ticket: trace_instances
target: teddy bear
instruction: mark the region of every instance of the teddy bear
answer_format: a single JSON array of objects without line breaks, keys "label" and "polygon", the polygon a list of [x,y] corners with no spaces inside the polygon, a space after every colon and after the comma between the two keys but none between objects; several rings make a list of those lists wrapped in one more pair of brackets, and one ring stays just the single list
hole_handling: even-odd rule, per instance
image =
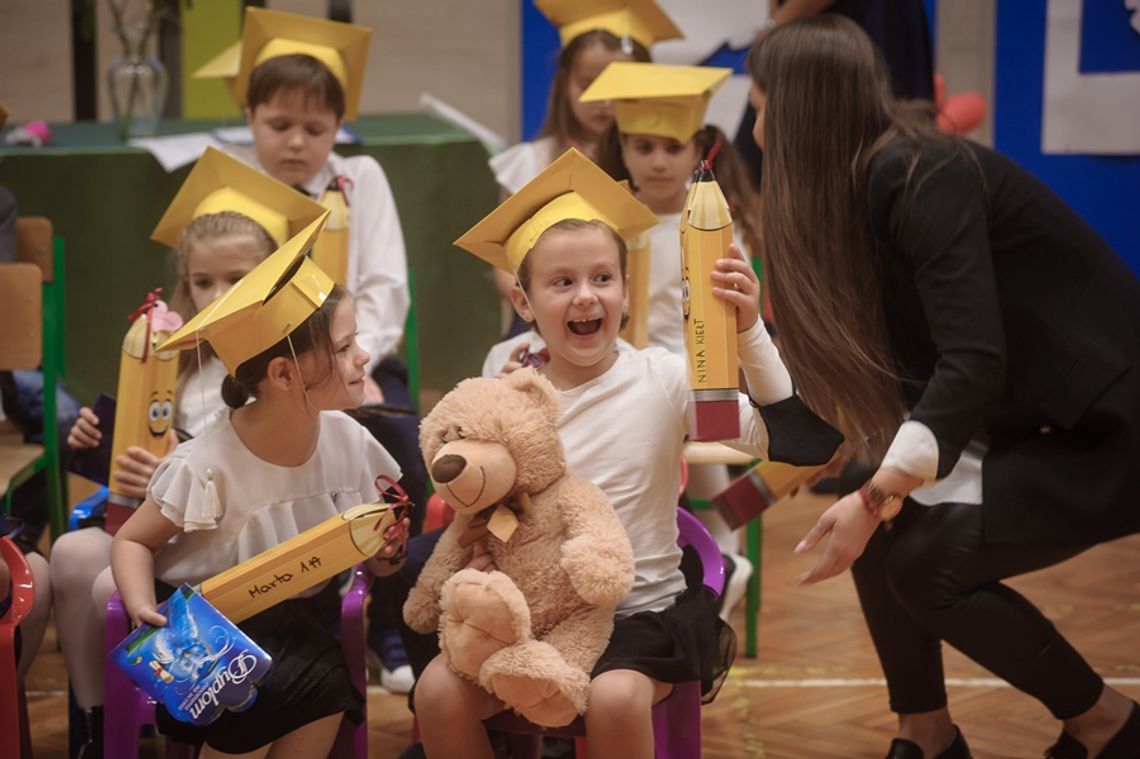
[{"label": "teddy bear", "polygon": [[[435,490],[455,513],[405,602],[404,618],[412,629],[425,634],[438,630],[440,646],[455,672],[475,682],[531,722],[548,727],[564,726],[585,712],[591,671],[609,641],[616,607],[632,588],[634,565],[630,542],[608,499],[599,488],[567,470],[564,451],[556,428],[560,413],[559,396],[549,381],[528,367],[501,378],[476,378],[462,381],[438,403],[421,424],[420,444]],[[493,559],[492,572],[468,567],[478,545]]]}]

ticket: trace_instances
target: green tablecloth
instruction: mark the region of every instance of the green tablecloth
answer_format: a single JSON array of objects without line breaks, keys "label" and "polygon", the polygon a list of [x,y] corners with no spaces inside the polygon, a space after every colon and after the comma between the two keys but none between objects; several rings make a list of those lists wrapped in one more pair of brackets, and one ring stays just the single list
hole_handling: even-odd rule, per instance
[{"label": "green tablecloth", "polygon": [[[88,403],[100,392],[114,393],[125,317],[152,287],[173,285],[173,274],[165,247],[149,241],[149,234],[189,170],[189,166],[168,174],[148,152],[120,144],[112,124],[53,124],[53,146],[45,148],[0,147],[0,182],[15,194],[21,215],[46,215],[66,244],[67,380],[74,393]],[[383,166],[395,195],[414,279],[413,306],[418,321],[422,391],[428,399],[450,389],[459,379],[478,374],[488,346],[497,338],[500,314],[489,267],[451,246],[452,241],[494,206],[498,193],[482,145],[468,134],[431,116],[409,114],[362,118],[349,126],[364,143],[337,147],[338,153],[373,155]],[[174,122],[163,124],[159,135],[202,131],[220,125],[216,122]]]}]

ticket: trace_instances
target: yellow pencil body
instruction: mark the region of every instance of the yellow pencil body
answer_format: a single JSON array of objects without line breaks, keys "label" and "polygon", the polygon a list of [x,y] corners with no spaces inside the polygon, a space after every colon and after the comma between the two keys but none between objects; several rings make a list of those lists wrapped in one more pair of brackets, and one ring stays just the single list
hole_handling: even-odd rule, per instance
[{"label": "yellow pencil body", "polygon": [[173,407],[178,365],[176,351],[158,352],[156,348],[170,336],[168,331],[148,330],[148,314],[143,313],[132,323],[122,343],[118,381],[110,473],[108,482],[109,500],[106,529],[113,534],[125,519],[142,501],[124,494],[115,477],[120,468],[116,461],[131,446],[142,448],[160,458],[167,451],[167,436],[173,425],[174,411]]},{"label": "yellow pencil body", "polygon": [[711,274],[716,268],[716,261],[729,255],[728,249],[733,240],[732,222],[727,202],[711,171],[705,168],[691,184],[681,216],[682,292],[685,338],[690,370],[689,437],[695,440],[719,440],[739,437],[737,348],[735,307],[714,297]]},{"label": "yellow pencil body", "polygon": [[358,506],[330,518],[290,539],[203,582],[200,588],[201,595],[231,621],[237,623],[325,581],[347,569],[374,556],[383,544],[385,531],[397,521],[390,504],[376,503]]},{"label": "yellow pencil body", "polygon": [[629,301],[629,317],[625,327],[621,330],[621,336],[635,348],[639,350],[648,346],[649,285],[651,260],[651,242],[649,234],[645,232],[635,237],[628,243],[627,266]]},{"label": "yellow pencil body", "polygon": [[349,209],[340,186],[335,181],[325,191],[318,202],[331,212],[312,250],[312,260],[339,285],[346,286],[348,266],[349,244]]}]

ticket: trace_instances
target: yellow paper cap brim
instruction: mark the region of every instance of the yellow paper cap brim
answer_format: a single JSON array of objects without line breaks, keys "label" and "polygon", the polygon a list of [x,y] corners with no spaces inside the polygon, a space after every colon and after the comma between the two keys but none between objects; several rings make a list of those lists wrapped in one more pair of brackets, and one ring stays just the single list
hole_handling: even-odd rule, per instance
[{"label": "yellow paper cap brim", "polygon": [[236,77],[240,68],[242,46],[240,40],[228,47],[209,61],[194,71],[192,79],[230,78]]},{"label": "yellow paper cap brim", "polygon": [[306,256],[328,217],[326,210],[321,216],[292,238],[187,323],[159,347],[159,351],[193,349],[202,341],[207,341],[232,375],[242,363],[276,344],[308,319],[325,301],[335,285],[332,279]]},{"label": "yellow paper cap brim", "polygon": [[302,53],[311,55],[324,63],[342,84],[345,94],[346,118],[350,120],[357,117],[363,76],[372,30],[362,26],[337,22],[284,12],[247,7],[241,45],[240,64],[234,84],[234,98],[244,104],[247,96],[250,75],[256,66],[275,56]]},{"label": "yellow paper cap brim", "polygon": [[602,28],[620,38],[628,36],[647,48],[660,41],[683,38],[683,34],[654,0],[535,0],[536,7],[558,28],[563,48],[583,33]]},{"label": "yellow paper cap brim", "polygon": [[322,206],[305,195],[229,155],[210,147],[196,163],[153,232],[151,239],[176,248],[186,226],[197,216],[224,211],[233,211],[245,214],[260,224],[279,246],[310,224],[325,211]]},{"label": "yellow paper cap brim", "polygon": [[614,62],[609,65],[581,95],[580,102],[612,101],[619,130],[627,134],[645,134],[669,137],[685,143],[703,126],[708,103],[712,95],[733,72],[728,68],[693,66],[682,66],[633,62]]},{"label": "yellow paper cap brim", "polygon": [[624,187],[616,182],[578,150],[571,148],[457,240],[455,245],[508,272],[513,274],[544,231],[554,224],[565,219],[599,220],[605,223],[627,240],[658,224],[658,218]]}]

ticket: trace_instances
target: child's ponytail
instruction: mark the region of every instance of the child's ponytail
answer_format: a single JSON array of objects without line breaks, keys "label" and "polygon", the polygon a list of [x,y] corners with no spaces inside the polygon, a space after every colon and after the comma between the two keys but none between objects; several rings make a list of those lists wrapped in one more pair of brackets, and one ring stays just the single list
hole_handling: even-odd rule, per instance
[{"label": "child's ponytail", "polygon": [[248,403],[251,393],[232,375],[227,374],[222,383],[221,392],[222,399],[229,408],[236,409],[240,408]]}]

